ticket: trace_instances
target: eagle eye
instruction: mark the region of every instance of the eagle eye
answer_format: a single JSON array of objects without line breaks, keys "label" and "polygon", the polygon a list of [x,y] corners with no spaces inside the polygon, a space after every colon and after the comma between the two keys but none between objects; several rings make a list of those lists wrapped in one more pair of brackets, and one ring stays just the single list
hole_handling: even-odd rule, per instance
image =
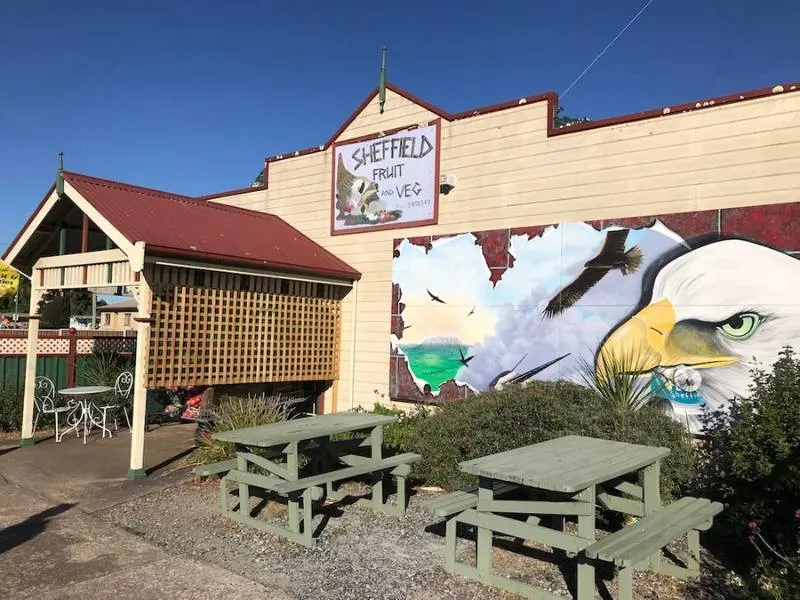
[{"label": "eagle eye", "polygon": [[735,315],[718,325],[718,328],[723,335],[731,340],[742,341],[748,339],[755,333],[761,321],[761,316],[753,312],[743,312]]}]

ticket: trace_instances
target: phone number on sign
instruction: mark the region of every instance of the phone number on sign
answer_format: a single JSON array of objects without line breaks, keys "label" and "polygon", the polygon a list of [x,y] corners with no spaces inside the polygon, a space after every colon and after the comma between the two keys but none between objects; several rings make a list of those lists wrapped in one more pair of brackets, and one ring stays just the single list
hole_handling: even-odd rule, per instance
[{"label": "phone number on sign", "polygon": [[411,208],[430,206],[432,203],[432,199],[425,199],[423,200],[419,200],[409,201],[406,206],[410,209]]}]

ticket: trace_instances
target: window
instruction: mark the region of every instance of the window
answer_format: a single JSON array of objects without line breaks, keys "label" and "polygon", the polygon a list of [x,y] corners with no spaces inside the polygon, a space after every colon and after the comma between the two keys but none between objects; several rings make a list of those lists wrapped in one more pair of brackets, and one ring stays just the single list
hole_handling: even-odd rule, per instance
[{"label": "window", "polygon": [[131,325],[131,313],[125,313],[124,316],[124,326],[126,326],[126,327]]},{"label": "window", "polygon": [[106,312],[103,316],[103,324],[106,326],[110,326],[111,322],[111,314]]}]

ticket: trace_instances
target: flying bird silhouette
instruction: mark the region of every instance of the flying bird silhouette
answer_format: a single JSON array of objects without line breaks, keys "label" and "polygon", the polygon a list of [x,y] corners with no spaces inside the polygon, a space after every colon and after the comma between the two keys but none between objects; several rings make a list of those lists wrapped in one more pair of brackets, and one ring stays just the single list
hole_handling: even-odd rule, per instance
[{"label": "flying bird silhouette", "polygon": [[444,304],[447,304],[442,299],[430,292],[430,290],[426,290],[432,301],[437,302]]},{"label": "flying bird silhouette", "polygon": [[634,246],[629,250],[625,251],[625,243],[629,233],[629,229],[620,229],[607,232],[604,245],[598,254],[584,264],[584,269],[576,279],[556,294],[549,302],[543,312],[545,318],[553,317],[576,304],[580,299],[609,272],[616,269],[627,275],[636,271],[639,267],[643,259],[643,255],[638,246]]},{"label": "flying bird silhouette", "polygon": [[474,305],[472,309],[466,316],[470,316],[475,313],[475,307]]},{"label": "flying bird silhouette", "polygon": [[459,348],[460,358],[460,362],[466,367],[467,367],[469,362],[475,357],[473,356],[465,356],[461,348]]}]

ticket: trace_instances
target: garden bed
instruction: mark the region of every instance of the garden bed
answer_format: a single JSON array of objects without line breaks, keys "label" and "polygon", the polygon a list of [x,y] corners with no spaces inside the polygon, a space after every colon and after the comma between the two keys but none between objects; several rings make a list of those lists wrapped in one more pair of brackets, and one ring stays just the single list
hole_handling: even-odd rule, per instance
[{"label": "garden bed", "polygon": [[[217,481],[182,484],[108,509],[99,516],[151,541],[177,555],[188,555],[222,567],[269,586],[277,587],[298,598],[400,600],[451,600],[473,598],[485,600],[508,600],[516,596],[443,572],[444,543],[442,527],[436,527],[437,519],[420,509],[421,502],[436,493],[420,490],[410,501],[408,515],[401,519],[374,513],[368,507],[329,505],[325,510],[331,517],[325,526],[315,548],[308,549],[235,523],[219,514]],[[637,574],[635,579],[636,598],[642,600],[720,600],[731,597],[724,582],[728,574],[704,565],[705,576],[697,583],[687,584],[669,577],[651,574]],[[556,565],[496,547],[493,560],[498,570],[570,598],[562,574]],[[285,507],[269,503],[266,513],[277,519],[284,517]],[[460,543],[462,556],[470,556],[472,543],[465,541]],[[538,556],[538,550],[534,548],[527,553]],[[352,491],[360,492],[356,483]]]}]

